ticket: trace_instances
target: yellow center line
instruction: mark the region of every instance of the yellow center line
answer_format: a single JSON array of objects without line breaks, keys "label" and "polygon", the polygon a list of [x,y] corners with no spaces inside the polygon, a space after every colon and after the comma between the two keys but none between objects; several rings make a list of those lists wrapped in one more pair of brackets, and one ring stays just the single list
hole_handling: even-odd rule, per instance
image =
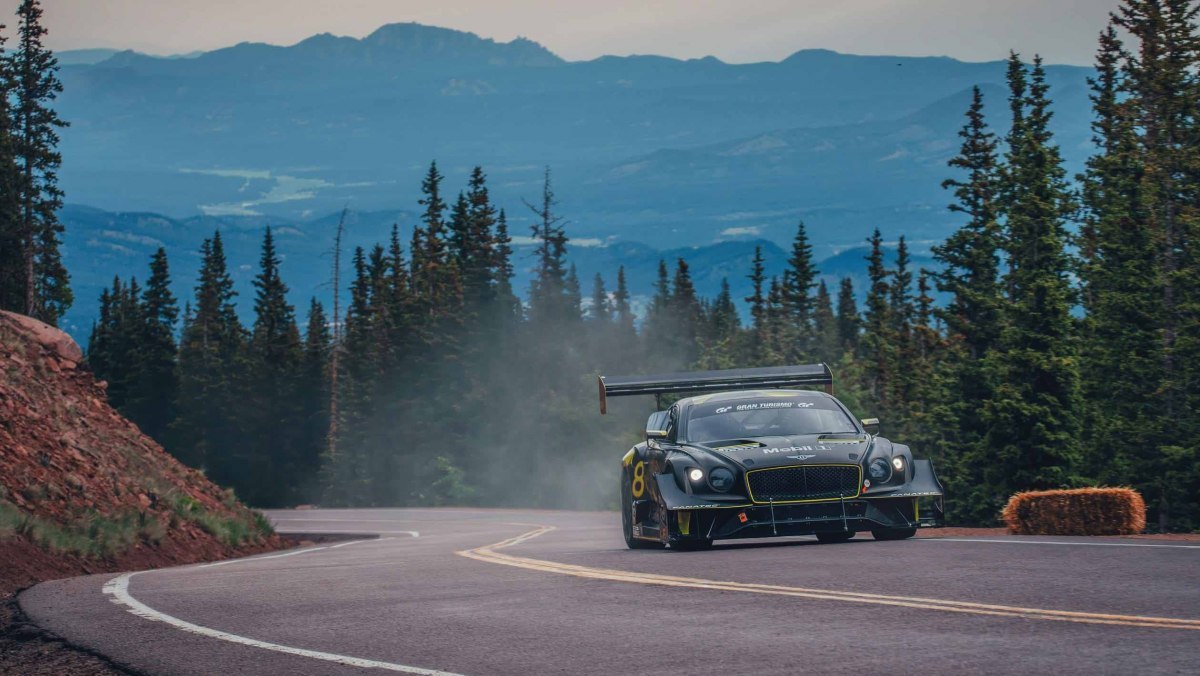
[{"label": "yellow center line", "polygon": [[1200,619],[1189,619],[1055,610],[917,597],[895,596],[751,583],[742,583],[592,567],[510,555],[496,550],[520,544],[554,530],[554,526],[540,526],[535,529],[500,542],[456,553],[470,559],[531,570],[591,579],[663,586],[763,594],[798,598],[901,607],[989,616],[1059,621],[1079,623],[1173,629],[1200,630]]}]

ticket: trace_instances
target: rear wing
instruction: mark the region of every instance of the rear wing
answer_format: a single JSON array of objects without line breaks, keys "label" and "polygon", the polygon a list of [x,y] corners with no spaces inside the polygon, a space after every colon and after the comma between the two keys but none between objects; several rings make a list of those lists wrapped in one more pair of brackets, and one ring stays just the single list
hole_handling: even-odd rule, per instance
[{"label": "rear wing", "polygon": [[833,394],[833,377],[828,365],[818,364],[692,372],[638,376],[598,376],[601,415],[607,414],[607,397],[642,395],[656,395],[680,393],[732,391],[765,388],[776,388],[823,385],[827,393]]}]

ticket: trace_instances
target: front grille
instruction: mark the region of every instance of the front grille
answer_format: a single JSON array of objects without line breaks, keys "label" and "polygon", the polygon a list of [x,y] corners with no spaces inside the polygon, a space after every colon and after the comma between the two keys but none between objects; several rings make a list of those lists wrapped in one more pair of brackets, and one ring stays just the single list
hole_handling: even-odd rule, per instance
[{"label": "front grille", "polygon": [[821,500],[836,500],[842,497],[849,498],[858,496],[861,479],[861,468],[856,465],[810,465],[754,470],[746,474],[751,499],[757,503]]}]

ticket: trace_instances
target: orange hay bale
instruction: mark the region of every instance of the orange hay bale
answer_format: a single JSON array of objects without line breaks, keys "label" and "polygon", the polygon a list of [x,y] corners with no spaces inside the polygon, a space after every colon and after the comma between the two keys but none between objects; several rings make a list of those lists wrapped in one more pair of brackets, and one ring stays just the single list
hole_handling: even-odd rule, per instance
[{"label": "orange hay bale", "polygon": [[1035,535],[1127,535],[1140,533],[1145,527],[1145,502],[1137,491],[1126,488],[1084,488],[1080,489],[1025,492],[1013,495],[1001,513],[1010,534]]}]

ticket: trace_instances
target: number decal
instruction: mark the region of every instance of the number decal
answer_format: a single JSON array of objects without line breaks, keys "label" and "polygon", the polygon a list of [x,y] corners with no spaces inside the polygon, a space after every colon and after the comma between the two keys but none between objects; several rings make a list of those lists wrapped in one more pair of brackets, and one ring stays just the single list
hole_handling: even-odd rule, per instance
[{"label": "number decal", "polygon": [[631,486],[631,493],[634,498],[641,498],[645,491],[645,464],[642,460],[635,464],[633,474],[633,478]]}]

